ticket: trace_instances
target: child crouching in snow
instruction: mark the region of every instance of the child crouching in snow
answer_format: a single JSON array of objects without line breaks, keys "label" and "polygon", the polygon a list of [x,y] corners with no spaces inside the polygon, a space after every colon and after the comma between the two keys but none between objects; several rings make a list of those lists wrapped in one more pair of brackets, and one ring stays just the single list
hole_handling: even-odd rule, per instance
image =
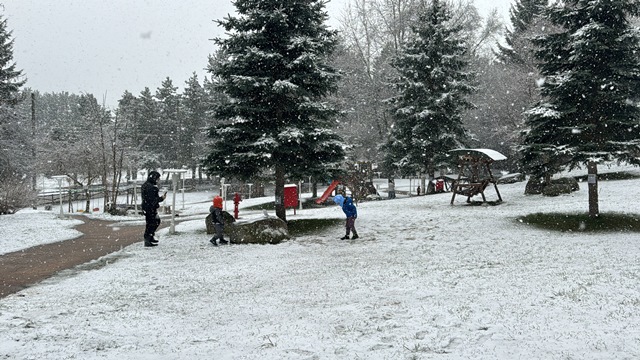
[{"label": "child crouching in snow", "polygon": [[215,227],[216,235],[209,240],[214,246],[218,246],[217,239],[220,244],[228,244],[228,241],[225,240],[223,235],[224,229],[224,219],[222,211],[223,205],[223,199],[219,196],[215,196],[213,200],[213,204],[210,208],[210,212],[212,216],[212,221]]},{"label": "child crouching in snow", "polygon": [[355,206],[351,197],[346,197],[346,198],[341,195],[336,195],[334,198],[334,202],[340,206],[347,217],[346,222],[346,235],[340,239],[342,240],[349,239],[350,232],[353,232],[353,236],[352,239],[357,239],[358,235],[355,228],[355,221],[357,217],[357,210]]}]

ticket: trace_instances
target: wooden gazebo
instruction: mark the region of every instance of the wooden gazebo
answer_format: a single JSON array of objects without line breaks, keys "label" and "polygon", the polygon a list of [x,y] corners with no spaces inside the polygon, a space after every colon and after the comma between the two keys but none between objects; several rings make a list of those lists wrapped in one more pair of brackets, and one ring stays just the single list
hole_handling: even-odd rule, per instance
[{"label": "wooden gazebo", "polygon": [[456,195],[462,195],[467,197],[467,203],[471,203],[471,198],[477,195],[481,195],[484,203],[487,201],[484,193],[489,184],[493,184],[498,198],[498,202],[503,202],[497,186],[497,181],[491,171],[490,165],[495,161],[505,160],[506,156],[494,150],[488,149],[456,149],[449,152],[458,159],[459,174],[453,186],[453,195],[451,201],[453,205]]}]

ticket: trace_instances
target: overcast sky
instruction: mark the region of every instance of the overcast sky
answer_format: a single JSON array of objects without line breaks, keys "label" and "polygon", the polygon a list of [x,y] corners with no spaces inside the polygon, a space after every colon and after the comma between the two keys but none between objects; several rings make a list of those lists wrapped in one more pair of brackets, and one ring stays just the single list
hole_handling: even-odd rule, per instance
[{"label": "overcast sky", "polygon": [[[92,93],[101,103],[104,98],[107,106],[113,108],[126,89],[137,96],[147,85],[153,94],[168,75],[181,92],[185,83],[195,70],[201,82],[205,74],[207,57],[214,49],[212,38],[222,36],[223,32],[214,21],[235,10],[231,0],[0,0],[4,5],[4,15],[8,22],[8,28],[13,31],[15,62],[27,77],[27,87],[44,92]],[[484,14],[490,7],[496,7],[506,15],[510,0],[476,0],[477,6]],[[347,0],[331,0],[327,6],[331,25],[337,26],[337,20]]]}]

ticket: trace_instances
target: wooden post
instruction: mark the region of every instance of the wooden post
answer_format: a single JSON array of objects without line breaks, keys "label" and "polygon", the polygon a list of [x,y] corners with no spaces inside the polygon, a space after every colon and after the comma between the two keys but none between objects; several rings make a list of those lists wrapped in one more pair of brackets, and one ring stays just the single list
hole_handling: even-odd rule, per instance
[{"label": "wooden post", "polygon": [[594,218],[599,216],[598,196],[598,192],[597,171],[597,163],[590,161],[587,166],[588,168],[588,187],[589,209],[589,217]]},{"label": "wooden post", "polygon": [[499,191],[497,185],[497,181],[493,175],[491,170],[490,167],[490,162],[487,162],[486,164],[488,175],[489,173],[490,180],[493,184],[499,200],[499,202],[502,202],[502,199]]},{"label": "wooden post", "polygon": [[453,191],[453,192],[450,204],[452,205],[454,204],[454,200],[457,193],[458,188],[458,184],[460,183],[463,171],[463,166],[461,161],[459,158],[459,162],[458,166],[459,170],[459,174],[457,180],[453,186],[452,185]]},{"label": "wooden post", "polygon": [[170,229],[169,233],[173,235],[176,234],[175,229],[175,216],[176,208],[175,204],[176,196],[176,190],[178,182],[180,175],[179,173],[172,173],[172,195],[171,216],[171,222]]}]

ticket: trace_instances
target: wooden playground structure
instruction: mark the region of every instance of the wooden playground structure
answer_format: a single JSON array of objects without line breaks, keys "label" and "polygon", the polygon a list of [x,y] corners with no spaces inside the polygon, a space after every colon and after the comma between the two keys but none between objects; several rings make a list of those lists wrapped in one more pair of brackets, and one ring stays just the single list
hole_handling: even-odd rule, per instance
[{"label": "wooden playground structure", "polygon": [[477,195],[481,195],[483,203],[487,202],[485,195],[485,189],[492,183],[498,197],[498,203],[503,201],[497,186],[497,181],[491,171],[490,165],[495,161],[505,160],[506,156],[494,150],[488,149],[458,149],[449,151],[453,156],[457,157],[458,162],[459,174],[452,187],[453,193],[451,203],[453,206],[456,195],[467,196],[467,203],[471,203],[471,198]]}]

